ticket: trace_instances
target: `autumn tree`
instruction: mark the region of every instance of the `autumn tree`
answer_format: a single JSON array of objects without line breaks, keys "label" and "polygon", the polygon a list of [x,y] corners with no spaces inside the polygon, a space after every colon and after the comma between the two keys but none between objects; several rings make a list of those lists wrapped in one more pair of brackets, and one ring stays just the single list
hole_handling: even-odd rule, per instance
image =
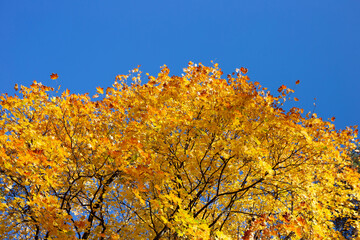
[{"label": "autumn tree", "polygon": [[[251,82],[246,74],[248,69],[242,68],[224,78],[217,64],[211,67],[189,63],[182,76],[170,76],[168,67],[164,66],[157,77],[149,76],[146,84],[141,83],[141,72],[135,68],[130,74],[117,76],[114,85],[105,90],[99,87],[95,96],[91,97],[87,94],[70,94],[68,89],[58,96],[53,88],[35,82],[29,87],[20,86],[16,96],[1,96],[0,140],[0,238],[38,239],[341,239],[341,235],[334,227],[334,219],[345,214],[357,215],[348,196],[359,199],[359,173],[352,167],[349,152],[355,147],[356,129],[337,130],[331,121],[325,121],[313,114],[304,115],[303,110],[294,107],[287,111],[283,110],[283,105],[293,90],[281,85],[278,95],[272,95],[257,82]],[[359,222],[353,221],[351,225],[360,230]]]}]

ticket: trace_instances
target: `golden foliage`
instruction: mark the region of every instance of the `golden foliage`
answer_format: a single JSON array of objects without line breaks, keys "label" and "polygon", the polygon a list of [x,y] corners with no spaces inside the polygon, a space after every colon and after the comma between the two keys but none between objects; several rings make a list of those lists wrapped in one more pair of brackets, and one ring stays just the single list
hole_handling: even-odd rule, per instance
[{"label": "golden foliage", "polygon": [[[190,63],[182,76],[169,76],[170,71],[165,65],[157,77],[149,76],[147,84],[141,84],[139,68],[135,69],[128,75],[118,75],[112,87],[105,89],[98,87],[96,97],[102,94],[104,99],[96,101],[85,95],[70,94],[68,89],[60,96],[50,97],[54,90],[35,81],[29,88],[21,86],[21,96],[1,96],[0,143],[0,236],[6,238],[15,236],[20,239],[237,239],[279,239],[288,235],[295,239],[331,239],[340,237],[330,221],[343,214],[358,214],[352,211],[350,198],[359,198],[359,173],[351,167],[348,150],[355,147],[353,143],[357,129],[335,130],[334,124],[322,120],[314,115],[302,116],[303,109],[293,108],[286,112],[281,108],[291,90],[283,85],[279,88],[280,96],[273,96],[257,83],[250,82],[245,67],[224,79],[217,64],[211,67]],[[125,84],[128,78],[132,79],[131,85]]]}]

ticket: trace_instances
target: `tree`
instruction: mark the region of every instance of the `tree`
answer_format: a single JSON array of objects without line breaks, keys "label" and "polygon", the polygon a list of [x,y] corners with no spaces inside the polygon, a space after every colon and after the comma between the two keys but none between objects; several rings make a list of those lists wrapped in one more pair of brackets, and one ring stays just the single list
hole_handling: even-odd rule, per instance
[{"label": "tree", "polygon": [[[345,214],[357,214],[348,196],[359,198],[359,174],[351,165],[349,151],[355,147],[356,129],[336,130],[333,124],[312,114],[303,115],[303,110],[293,107],[288,112],[281,108],[293,91],[284,85],[279,88],[279,96],[273,96],[256,82],[251,82],[246,74],[247,69],[242,68],[224,79],[217,64],[211,67],[189,63],[182,76],[169,76],[169,70],[165,65],[157,77],[150,76],[146,85],[140,82],[141,72],[136,68],[128,75],[118,75],[114,84],[105,91],[99,87],[95,96],[72,94],[67,89],[58,97],[53,89],[36,82],[29,87],[20,86],[20,96],[1,96],[0,143],[0,236],[6,238],[13,236],[23,239],[326,239],[341,238],[341,234],[335,230],[333,220]],[[359,230],[360,224],[354,221],[353,226]],[[132,84],[126,84],[128,77],[132,77]]]}]

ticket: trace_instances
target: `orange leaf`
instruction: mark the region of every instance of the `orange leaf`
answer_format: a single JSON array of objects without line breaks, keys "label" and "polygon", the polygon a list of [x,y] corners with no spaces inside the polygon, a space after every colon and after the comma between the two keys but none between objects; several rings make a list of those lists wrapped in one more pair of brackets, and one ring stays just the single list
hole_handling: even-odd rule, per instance
[{"label": "orange leaf", "polygon": [[17,90],[18,92],[18,84],[15,84],[14,88],[16,92]]},{"label": "orange leaf", "polygon": [[278,89],[277,91],[280,92],[286,89],[287,87],[285,85],[281,85]]},{"label": "orange leaf", "polygon": [[294,96],[294,101],[299,101],[299,99],[295,97]]},{"label": "orange leaf", "polygon": [[32,150],[33,153],[38,154],[43,154],[44,150],[38,149],[34,149],[36,150]]},{"label": "orange leaf", "polygon": [[241,67],[240,70],[243,74],[246,74],[248,71],[248,69],[243,67]]},{"label": "orange leaf", "polygon": [[300,217],[298,217],[297,219],[297,223],[298,222],[300,226],[305,226],[306,224],[306,222],[304,218]]},{"label": "orange leaf", "polygon": [[58,78],[58,74],[56,73],[52,73],[50,76],[50,77],[52,80],[56,80]]},{"label": "orange leaf", "polygon": [[296,85],[300,83],[300,80],[297,80],[296,83]]},{"label": "orange leaf", "polygon": [[252,239],[253,234],[254,235],[252,230],[247,230],[246,232],[245,230],[244,237],[243,235],[242,240],[248,240]]},{"label": "orange leaf", "polygon": [[335,121],[335,117],[333,117],[332,116],[331,121]]},{"label": "orange leaf", "polygon": [[296,230],[294,231],[297,237],[301,237],[302,235],[302,233],[301,228],[298,227],[294,229]]}]

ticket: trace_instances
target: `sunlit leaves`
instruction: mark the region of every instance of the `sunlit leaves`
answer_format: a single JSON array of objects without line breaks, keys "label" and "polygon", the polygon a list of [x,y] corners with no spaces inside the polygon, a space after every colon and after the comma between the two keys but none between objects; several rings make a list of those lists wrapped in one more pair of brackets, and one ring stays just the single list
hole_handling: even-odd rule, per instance
[{"label": "sunlit leaves", "polygon": [[22,96],[2,96],[0,126],[0,208],[1,236],[16,236],[20,238],[97,239],[173,239],[180,238],[195,239],[250,239],[255,236],[264,239],[291,237],[297,239],[330,239],[336,235],[331,220],[343,214],[353,214],[348,196],[359,197],[359,174],[350,164],[351,160],[347,153],[354,145],[352,140],[356,137],[356,129],[335,130],[334,125],[319,118],[313,113],[303,117],[303,110],[293,107],[287,112],[280,107],[293,91],[283,84],[278,90],[280,96],[273,96],[257,82],[250,82],[246,68],[241,68],[224,79],[217,63],[212,68],[190,62],[182,76],[170,76],[170,69],[164,65],[157,76],[149,76],[145,84],[141,83],[141,71],[137,68],[124,75],[117,75],[112,87],[105,89],[97,87],[95,96],[73,94],[67,89],[59,97],[52,93],[53,89],[36,82],[28,88],[21,86]]}]

